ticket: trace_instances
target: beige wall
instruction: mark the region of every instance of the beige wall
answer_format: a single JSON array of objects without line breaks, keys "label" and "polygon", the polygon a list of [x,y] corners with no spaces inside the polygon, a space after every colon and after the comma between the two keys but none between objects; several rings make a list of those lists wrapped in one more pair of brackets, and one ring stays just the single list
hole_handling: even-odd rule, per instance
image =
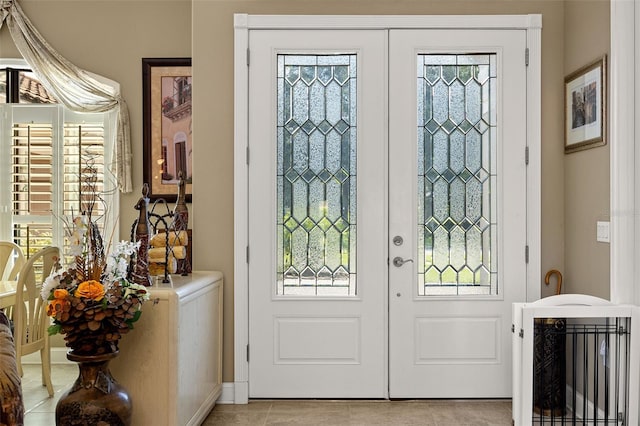
[{"label": "beige wall", "polygon": [[[514,14],[539,13],[543,15],[542,69],[543,73],[542,114],[542,273],[554,267],[566,272],[568,287],[573,282],[600,282],[598,278],[590,280],[567,268],[571,257],[575,269],[608,257],[588,252],[572,259],[571,255],[586,245],[568,238],[573,235],[567,228],[567,263],[565,267],[565,223],[576,220],[570,213],[576,204],[568,201],[565,215],[565,193],[583,191],[593,195],[594,184],[586,180],[598,169],[598,196],[576,196],[577,201],[586,198],[579,211],[590,212],[583,226],[594,233],[596,219],[608,218],[608,184],[608,146],[564,157],[563,150],[563,78],[566,73],[606,51],[608,36],[598,40],[598,34],[608,34],[608,1],[577,2],[565,6],[561,0],[516,1],[512,0],[485,1],[481,0],[454,1],[448,0],[260,0],[254,1],[232,0],[140,0],[115,1],[111,0],[20,0],[24,10],[48,41],[66,57],[79,66],[119,82],[131,113],[134,161],[133,180],[136,193],[122,196],[120,234],[128,235],[130,224],[135,218],[134,206],[142,183],[142,104],[141,57],[193,57],[194,75],[194,177],[192,215],[194,234],[194,265],[196,269],[214,269],[222,271],[225,277],[224,381],[233,382],[233,13],[292,14]],[[3,29],[0,35],[0,57],[18,57],[7,30]],[[565,31],[565,23],[594,37],[578,44],[577,33]],[[565,40],[577,46],[577,52],[565,55]],[[585,287],[579,291],[596,293],[597,287]],[[583,177],[576,175],[575,170],[586,170]],[[585,275],[595,277],[595,273],[585,271]],[[571,191],[564,189],[565,178]],[[553,290],[543,289],[544,296]],[[595,267],[601,274],[602,264]],[[593,236],[588,244],[596,244]]]},{"label": "beige wall", "polygon": [[[610,145],[600,147],[565,155],[564,162],[565,197],[564,201],[565,221],[565,286],[563,292],[588,294],[608,299],[610,292],[610,247],[608,243],[596,242],[596,221],[610,221]],[[610,52],[610,0],[587,1],[581,0],[574,0],[565,2],[565,22],[564,37],[565,41],[564,72],[567,75]]]}]

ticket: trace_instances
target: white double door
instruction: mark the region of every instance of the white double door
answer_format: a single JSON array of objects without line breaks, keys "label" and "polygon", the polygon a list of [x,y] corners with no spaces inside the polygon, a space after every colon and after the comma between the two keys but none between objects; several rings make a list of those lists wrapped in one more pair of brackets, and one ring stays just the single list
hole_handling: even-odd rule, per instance
[{"label": "white double door", "polygon": [[513,30],[252,30],[249,34],[250,57],[249,76],[249,397],[289,398],[504,397],[511,396],[511,303],[526,300],[526,165],[526,104],[525,31]]}]

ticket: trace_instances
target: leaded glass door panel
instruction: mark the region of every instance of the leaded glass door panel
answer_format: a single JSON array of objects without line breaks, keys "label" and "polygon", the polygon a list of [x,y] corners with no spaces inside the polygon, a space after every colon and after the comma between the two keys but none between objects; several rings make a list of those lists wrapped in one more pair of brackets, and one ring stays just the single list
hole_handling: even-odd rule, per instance
[{"label": "leaded glass door panel", "polygon": [[357,218],[357,142],[358,138],[357,111],[358,66],[356,54],[309,54],[303,55],[282,53],[277,55],[277,203],[276,207],[277,235],[277,278],[276,296],[357,296],[356,264]]},{"label": "leaded glass door panel", "polygon": [[385,310],[387,283],[386,223],[385,204],[386,171],[385,69],[386,31],[264,31],[251,31],[249,43],[251,52],[249,118],[250,150],[249,195],[249,271],[250,397],[387,397]]},{"label": "leaded glass door panel", "polygon": [[526,135],[526,71],[524,59],[526,32],[517,30],[399,30],[390,32],[390,69],[389,230],[391,238],[400,237],[403,244],[389,244],[390,268],[389,320],[390,397],[511,397],[511,303],[526,300],[526,172],[525,157]]}]

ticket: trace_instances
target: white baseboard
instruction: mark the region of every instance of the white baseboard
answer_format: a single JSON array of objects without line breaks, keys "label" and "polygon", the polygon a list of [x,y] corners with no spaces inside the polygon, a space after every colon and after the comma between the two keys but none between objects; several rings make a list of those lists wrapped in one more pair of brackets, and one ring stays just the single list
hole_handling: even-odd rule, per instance
[{"label": "white baseboard", "polygon": [[235,404],[235,388],[234,383],[230,382],[226,382],[222,384],[222,391],[220,396],[216,403],[217,404]]},{"label": "white baseboard", "polygon": [[221,394],[222,390],[222,385],[216,385],[216,386],[203,403],[187,424],[187,426],[194,426],[201,425],[207,417],[215,405]]},{"label": "white baseboard", "polygon": [[219,398],[216,403],[219,404],[248,404],[248,382],[226,382],[222,384],[222,392]]},{"label": "white baseboard", "polygon": [[249,395],[248,394],[248,382],[234,382],[234,404],[248,404]]},{"label": "white baseboard", "polygon": [[[585,401],[584,395],[579,392],[576,392],[576,410],[574,414],[576,419],[582,419],[582,415],[585,402],[586,404],[586,412],[591,416],[594,410],[594,405],[592,401],[588,399]],[[567,385],[566,388],[566,404],[567,412],[572,412],[572,406],[573,390],[571,386]],[[604,419],[605,415],[604,411],[600,408],[598,408],[597,415],[598,419]],[[615,417],[618,415],[613,413],[609,415]]]},{"label": "white baseboard", "polygon": [[[68,349],[65,347],[54,347],[50,349],[51,357],[51,363],[54,364],[74,364],[66,358],[66,354]],[[41,359],[39,351],[26,355],[22,357],[21,361],[23,365],[28,364],[41,364]]]}]

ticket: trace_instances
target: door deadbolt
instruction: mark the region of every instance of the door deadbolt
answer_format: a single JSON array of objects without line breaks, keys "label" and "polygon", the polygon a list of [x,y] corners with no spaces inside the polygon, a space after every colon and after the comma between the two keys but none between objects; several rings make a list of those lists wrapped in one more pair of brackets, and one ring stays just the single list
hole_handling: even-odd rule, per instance
[{"label": "door deadbolt", "polygon": [[393,239],[392,241],[395,246],[401,246],[403,243],[403,239],[400,235],[393,237]]}]

